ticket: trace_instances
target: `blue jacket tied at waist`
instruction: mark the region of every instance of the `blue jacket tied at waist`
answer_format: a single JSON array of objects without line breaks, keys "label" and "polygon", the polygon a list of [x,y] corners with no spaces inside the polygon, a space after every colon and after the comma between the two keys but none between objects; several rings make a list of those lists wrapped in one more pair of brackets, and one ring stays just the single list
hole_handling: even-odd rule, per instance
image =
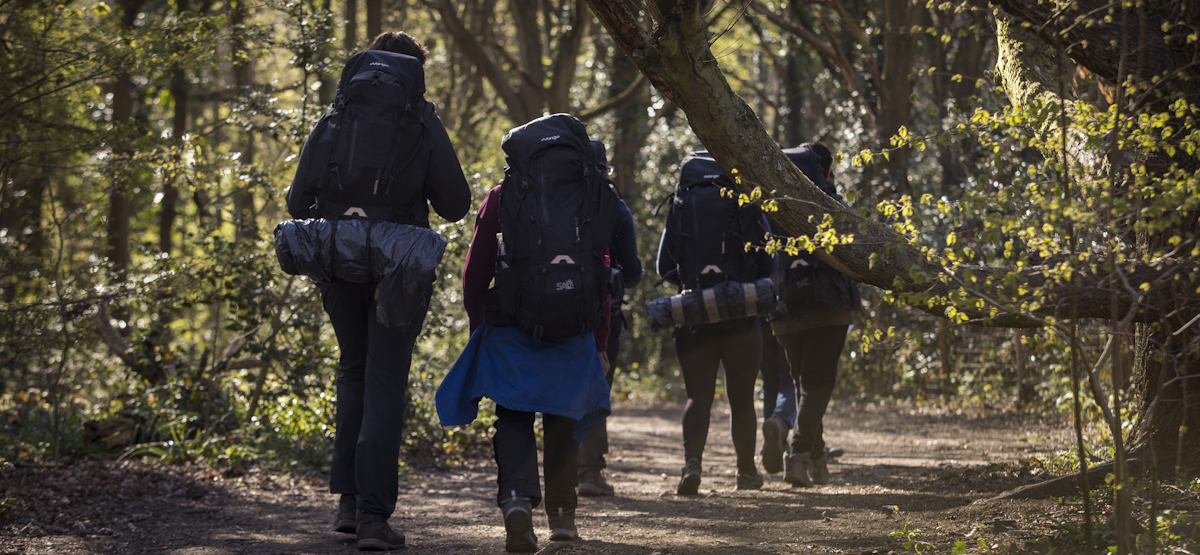
[{"label": "blue jacket tied at waist", "polygon": [[555,341],[536,340],[512,326],[492,327],[485,325],[478,328],[436,392],[436,406],[442,426],[468,425],[476,419],[480,399],[486,396],[505,408],[520,411],[559,415],[579,421],[572,433],[576,440],[582,440],[591,426],[611,414],[609,391],[592,334]]}]

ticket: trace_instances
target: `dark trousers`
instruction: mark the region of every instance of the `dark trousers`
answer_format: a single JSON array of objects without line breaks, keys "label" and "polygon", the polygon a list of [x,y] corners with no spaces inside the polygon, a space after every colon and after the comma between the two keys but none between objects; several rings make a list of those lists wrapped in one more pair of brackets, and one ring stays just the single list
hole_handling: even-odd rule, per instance
[{"label": "dark trousers", "polygon": [[842,353],[849,325],[836,325],[808,329],[778,337],[787,355],[793,379],[796,383],[799,407],[794,429],[792,444],[792,453],[820,453],[826,448],[823,438],[823,417],[827,409],[836,382],[838,362]]},{"label": "dark trousers", "polygon": [[[530,498],[535,508],[542,500],[537,463],[537,445],[534,430],[535,413],[510,410],[498,404],[496,408],[497,418],[493,440],[494,454],[499,474],[498,506],[514,494]],[[544,451],[543,463],[546,509],[547,514],[567,513],[574,511],[577,505],[576,487],[578,483],[576,468],[578,444],[572,437],[572,430],[577,421],[561,416],[543,413]]]},{"label": "dark trousers", "polygon": [[707,437],[711,408],[714,398],[717,373],[720,366],[725,368],[725,384],[731,411],[731,430],[739,471],[749,471],[755,468],[754,453],[757,431],[757,418],[754,406],[754,388],[763,349],[758,319],[750,319],[744,323],[691,326],[677,329],[674,335],[675,347],[680,364],[688,399],[683,413],[683,430],[685,459],[702,459]]},{"label": "dark trousers", "polygon": [[[794,419],[796,411],[796,401],[793,381],[790,375],[790,369],[782,346],[777,338],[772,334],[769,324],[763,321],[760,325],[763,344],[762,362],[760,367],[763,383],[763,418],[766,419],[777,414],[791,425]],[[782,393],[782,403],[779,401]]]},{"label": "dark trousers", "polygon": [[[580,476],[589,471],[597,471],[606,467],[605,456],[609,449],[606,425],[607,418],[592,426],[579,447],[578,470]],[[606,379],[611,390],[615,376],[620,334],[624,324],[624,319],[621,311],[615,311],[610,320],[610,332],[608,338],[608,346],[606,352],[610,366],[606,374]]]},{"label": "dark trousers", "polygon": [[398,461],[406,410],[408,378],[414,344],[423,324],[424,313],[405,332],[395,332],[377,321],[374,297],[375,284],[357,284],[340,282],[321,286],[324,307],[331,320],[340,348],[337,384],[336,415],[336,431],[330,475],[330,492],[337,494],[356,494],[358,510],[387,518],[394,512],[398,493]]}]

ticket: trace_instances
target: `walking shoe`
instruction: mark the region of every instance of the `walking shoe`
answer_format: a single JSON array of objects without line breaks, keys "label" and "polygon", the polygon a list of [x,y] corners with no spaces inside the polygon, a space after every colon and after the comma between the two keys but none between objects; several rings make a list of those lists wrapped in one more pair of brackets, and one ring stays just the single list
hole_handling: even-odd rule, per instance
[{"label": "walking shoe", "polygon": [[762,430],[764,443],[762,451],[762,462],[765,470],[772,474],[783,471],[783,442],[788,429],[787,422],[781,418],[774,415],[763,421]]},{"label": "walking shoe", "polygon": [[405,536],[393,530],[383,517],[375,515],[369,515],[364,513],[357,523],[357,549],[364,551],[380,551],[405,549]]},{"label": "walking shoe", "polygon": [[596,469],[586,471],[580,475],[580,482],[578,488],[578,495],[586,497],[613,496],[615,492],[614,488],[605,481],[601,470]]},{"label": "walking shoe", "polygon": [[532,518],[532,503],[528,497],[519,496],[513,490],[510,498],[502,504],[501,508],[506,534],[506,541],[505,552],[537,552],[537,539],[533,529]]},{"label": "walking shoe", "polygon": [[811,478],[814,484],[821,485],[829,484],[830,473],[828,467],[828,462],[829,458],[827,449],[821,451],[819,459],[810,457],[809,462],[809,470]]},{"label": "walking shoe", "polygon": [[686,462],[682,472],[682,476],[677,488],[677,495],[696,495],[701,481],[701,467],[700,460],[696,458],[689,458]]},{"label": "walking shoe", "polygon": [[809,452],[793,453],[788,456],[785,462],[785,473],[784,480],[794,487],[811,487],[813,482],[809,474]]},{"label": "walking shoe", "polygon": [[559,514],[548,513],[548,521],[551,532],[550,541],[575,541],[580,539],[575,523],[575,510],[566,511],[560,507],[557,512]]},{"label": "walking shoe", "polygon": [[356,496],[351,494],[342,494],[339,501],[338,509],[334,524],[334,531],[343,533],[352,534],[357,533],[357,519]]},{"label": "walking shoe", "polygon": [[763,475],[755,469],[745,472],[739,470],[737,474],[735,490],[754,490],[761,489],[764,483]]}]

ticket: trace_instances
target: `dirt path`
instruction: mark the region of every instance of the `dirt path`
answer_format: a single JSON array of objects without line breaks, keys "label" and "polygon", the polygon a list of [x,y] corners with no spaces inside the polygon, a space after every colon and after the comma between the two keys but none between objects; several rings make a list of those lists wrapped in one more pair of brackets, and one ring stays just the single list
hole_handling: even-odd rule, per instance
[{"label": "dirt path", "polygon": [[[1048,532],[1052,516],[1074,519],[1075,508],[1050,501],[985,501],[995,494],[1042,477],[1015,475],[1021,459],[1054,451],[1070,444],[1066,425],[1022,418],[977,418],[959,414],[923,415],[901,407],[863,409],[836,402],[826,423],[828,442],[848,452],[834,465],[831,485],[795,490],[772,474],[762,491],[734,492],[734,456],[728,433],[728,411],[715,408],[699,497],[679,497],[673,493],[683,459],[678,409],[619,407],[610,422],[609,480],[617,489],[617,497],[580,499],[579,529],[586,542],[551,546],[544,551],[641,555],[699,553],[903,553],[899,539],[888,535],[908,525],[945,554],[960,539],[973,546],[979,536],[1016,545]],[[19,468],[0,472],[0,553],[159,553],[171,555],[217,555],[247,553],[356,553],[350,536],[330,532],[334,500],[321,482],[255,472],[237,478],[189,467],[154,468],[139,464],[92,461],[59,468]],[[494,501],[495,465],[488,459],[468,466],[422,472],[401,482],[401,499],[393,523],[408,534],[411,553],[501,553],[504,533]],[[543,547],[548,534],[543,515],[534,521]],[[887,516],[884,506],[898,506],[900,514]]]}]

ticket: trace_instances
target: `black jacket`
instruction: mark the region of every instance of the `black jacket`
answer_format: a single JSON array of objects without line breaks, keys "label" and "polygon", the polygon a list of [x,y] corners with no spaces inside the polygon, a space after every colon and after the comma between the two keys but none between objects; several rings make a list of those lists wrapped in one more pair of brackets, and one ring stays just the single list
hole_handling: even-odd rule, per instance
[{"label": "black jacket", "polygon": [[[423,189],[402,191],[393,194],[402,195],[396,203],[402,206],[412,206],[410,213],[418,215],[414,225],[428,228],[428,208],[429,204],[444,219],[452,222],[460,220],[470,211],[472,197],[470,188],[445,128],[435,111],[432,103],[427,103],[425,120],[429,130],[430,154]],[[316,190],[297,190],[293,187],[288,190],[286,197],[289,215],[297,219],[315,217],[311,210],[316,200]]]}]

